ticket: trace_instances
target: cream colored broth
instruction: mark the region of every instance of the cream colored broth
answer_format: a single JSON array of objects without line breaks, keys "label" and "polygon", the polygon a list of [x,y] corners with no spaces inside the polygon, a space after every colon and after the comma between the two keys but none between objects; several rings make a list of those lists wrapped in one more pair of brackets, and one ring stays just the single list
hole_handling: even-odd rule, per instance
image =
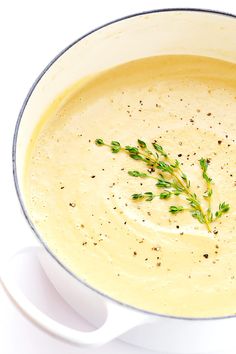
[{"label": "cream colored broth", "polygon": [[[185,316],[218,316],[236,313],[236,108],[236,65],[208,58],[192,56],[160,56],[128,63],[97,75],[77,85],[58,107],[43,122],[36,130],[28,151],[25,170],[25,192],[26,202],[31,218],[49,247],[69,269],[97,289],[119,300],[153,312]],[[168,211],[169,205],[180,204],[179,199],[133,202],[130,194],[156,190],[153,181],[129,177],[127,171],[132,169],[145,170],[146,166],[122,153],[112,154],[108,148],[95,146],[94,141],[97,137],[107,141],[118,140],[124,145],[135,145],[138,137],[150,143],[155,139],[174,157],[181,162],[192,183],[192,188],[200,194],[205,191],[198,160],[202,157],[210,158],[209,175],[214,179],[213,208],[217,208],[220,201],[229,202],[231,210],[212,226],[218,233],[208,233],[205,227],[186,212],[173,216]]]}]

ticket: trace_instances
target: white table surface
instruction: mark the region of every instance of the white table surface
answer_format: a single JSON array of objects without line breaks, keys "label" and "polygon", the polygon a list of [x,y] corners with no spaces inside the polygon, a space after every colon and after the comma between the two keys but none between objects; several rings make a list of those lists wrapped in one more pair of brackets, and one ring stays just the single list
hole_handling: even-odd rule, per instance
[{"label": "white table surface", "polygon": [[[0,239],[0,268],[15,251],[29,245],[38,245],[25,221],[15,195],[11,170],[11,147],[14,125],[23,100],[33,81],[50,60],[62,49],[77,38],[96,27],[117,18],[136,12],[158,8],[171,7],[188,7],[209,8],[229,12],[236,13],[236,2],[232,0],[195,0],[116,0],[62,0],[20,1],[6,0],[0,2],[0,93],[1,121],[0,138],[1,158],[0,181],[1,190]],[[129,354],[146,354],[148,352],[116,341],[96,350],[81,350],[53,339],[36,328],[30,323],[15,309],[6,296],[2,288],[0,286],[0,354],[7,354],[96,354]],[[27,280],[24,285],[26,290],[35,296],[35,301],[49,313],[55,316],[61,321],[71,325],[86,329],[88,325],[81,319],[62,301],[48,282],[37,263],[33,261],[28,265],[22,266],[22,278]],[[46,292],[47,296],[43,296]]]}]

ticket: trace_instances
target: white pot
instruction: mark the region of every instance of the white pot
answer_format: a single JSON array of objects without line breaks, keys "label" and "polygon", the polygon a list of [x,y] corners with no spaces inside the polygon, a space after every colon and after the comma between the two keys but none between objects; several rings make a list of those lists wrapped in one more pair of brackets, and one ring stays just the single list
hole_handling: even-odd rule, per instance
[{"label": "white pot", "polygon": [[[74,276],[47,247],[35,227],[31,222],[24,204],[24,197],[21,193],[22,185],[23,163],[30,137],[41,116],[54,99],[69,86],[84,77],[129,61],[150,56],[168,54],[189,54],[207,56],[222,59],[236,63],[236,16],[209,11],[186,9],[171,9],[139,14],[124,18],[101,27],[81,38],[67,48],[54,59],[45,69],[33,85],[24,103],[16,125],[13,150],[13,159],[14,175],[17,193],[25,216],[34,233],[38,238],[42,245],[39,255],[41,263],[50,280],[61,295],[73,308],[90,322],[99,328],[94,331],[85,333],[67,327],[54,321],[38,310],[20,291],[15,284],[6,268],[2,275],[2,281],[7,292],[20,309],[33,321],[47,332],[63,340],[80,346],[89,347],[103,344],[117,337],[130,343],[160,352],[187,354],[220,351],[228,352],[236,347],[234,336],[236,325],[236,317],[197,319],[172,317],[146,312],[121,303],[106,296]],[[22,252],[16,256],[22,256]]]}]

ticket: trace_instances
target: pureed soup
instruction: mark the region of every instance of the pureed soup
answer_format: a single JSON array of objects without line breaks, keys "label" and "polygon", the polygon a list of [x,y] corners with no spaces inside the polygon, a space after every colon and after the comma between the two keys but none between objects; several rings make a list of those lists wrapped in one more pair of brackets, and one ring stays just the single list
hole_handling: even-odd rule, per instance
[{"label": "pureed soup", "polygon": [[25,198],[28,211],[33,222],[48,246],[73,273],[94,287],[118,300],[149,311],[165,314],[196,317],[231,315],[236,313],[236,88],[236,64],[204,57],[190,56],[158,56],[127,63],[81,81],[65,94],[60,103],[54,104],[38,125],[31,140],[25,166]]}]

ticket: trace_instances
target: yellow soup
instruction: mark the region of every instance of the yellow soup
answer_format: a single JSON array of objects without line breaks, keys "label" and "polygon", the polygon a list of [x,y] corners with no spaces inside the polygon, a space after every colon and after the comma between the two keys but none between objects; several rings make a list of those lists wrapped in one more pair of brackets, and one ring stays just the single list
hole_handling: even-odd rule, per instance
[{"label": "yellow soup", "polygon": [[[199,317],[236,314],[236,68],[235,64],[209,58],[193,56],[158,56],[135,61],[116,67],[80,82],[64,95],[63,100],[44,117],[35,131],[29,147],[25,167],[25,191],[26,203],[31,219],[49,247],[64,264],[76,275],[94,287],[118,300],[149,311],[166,314]],[[206,210],[208,199],[203,197],[206,187],[199,164],[199,158],[208,158],[209,166],[207,172],[212,179],[211,209],[215,212],[220,202],[227,202],[231,209],[211,224],[212,232],[208,232],[205,224],[192,217],[188,210],[174,214],[169,213],[169,207],[175,205],[188,206],[186,199],[181,195],[165,199],[155,198],[151,201],[131,199],[133,193],[160,192],[153,178],[135,178],[127,174],[128,170],[139,170],[156,178],[161,171],[152,172],[142,161],[131,159],[126,152],[112,153],[108,146],[97,146],[94,142],[96,138],[103,138],[105,142],[118,141],[124,146],[129,145],[136,146],[138,138],[150,144],[155,140],[175,159],[177,159],[191,182],[191,188],[199,197]]]}]

